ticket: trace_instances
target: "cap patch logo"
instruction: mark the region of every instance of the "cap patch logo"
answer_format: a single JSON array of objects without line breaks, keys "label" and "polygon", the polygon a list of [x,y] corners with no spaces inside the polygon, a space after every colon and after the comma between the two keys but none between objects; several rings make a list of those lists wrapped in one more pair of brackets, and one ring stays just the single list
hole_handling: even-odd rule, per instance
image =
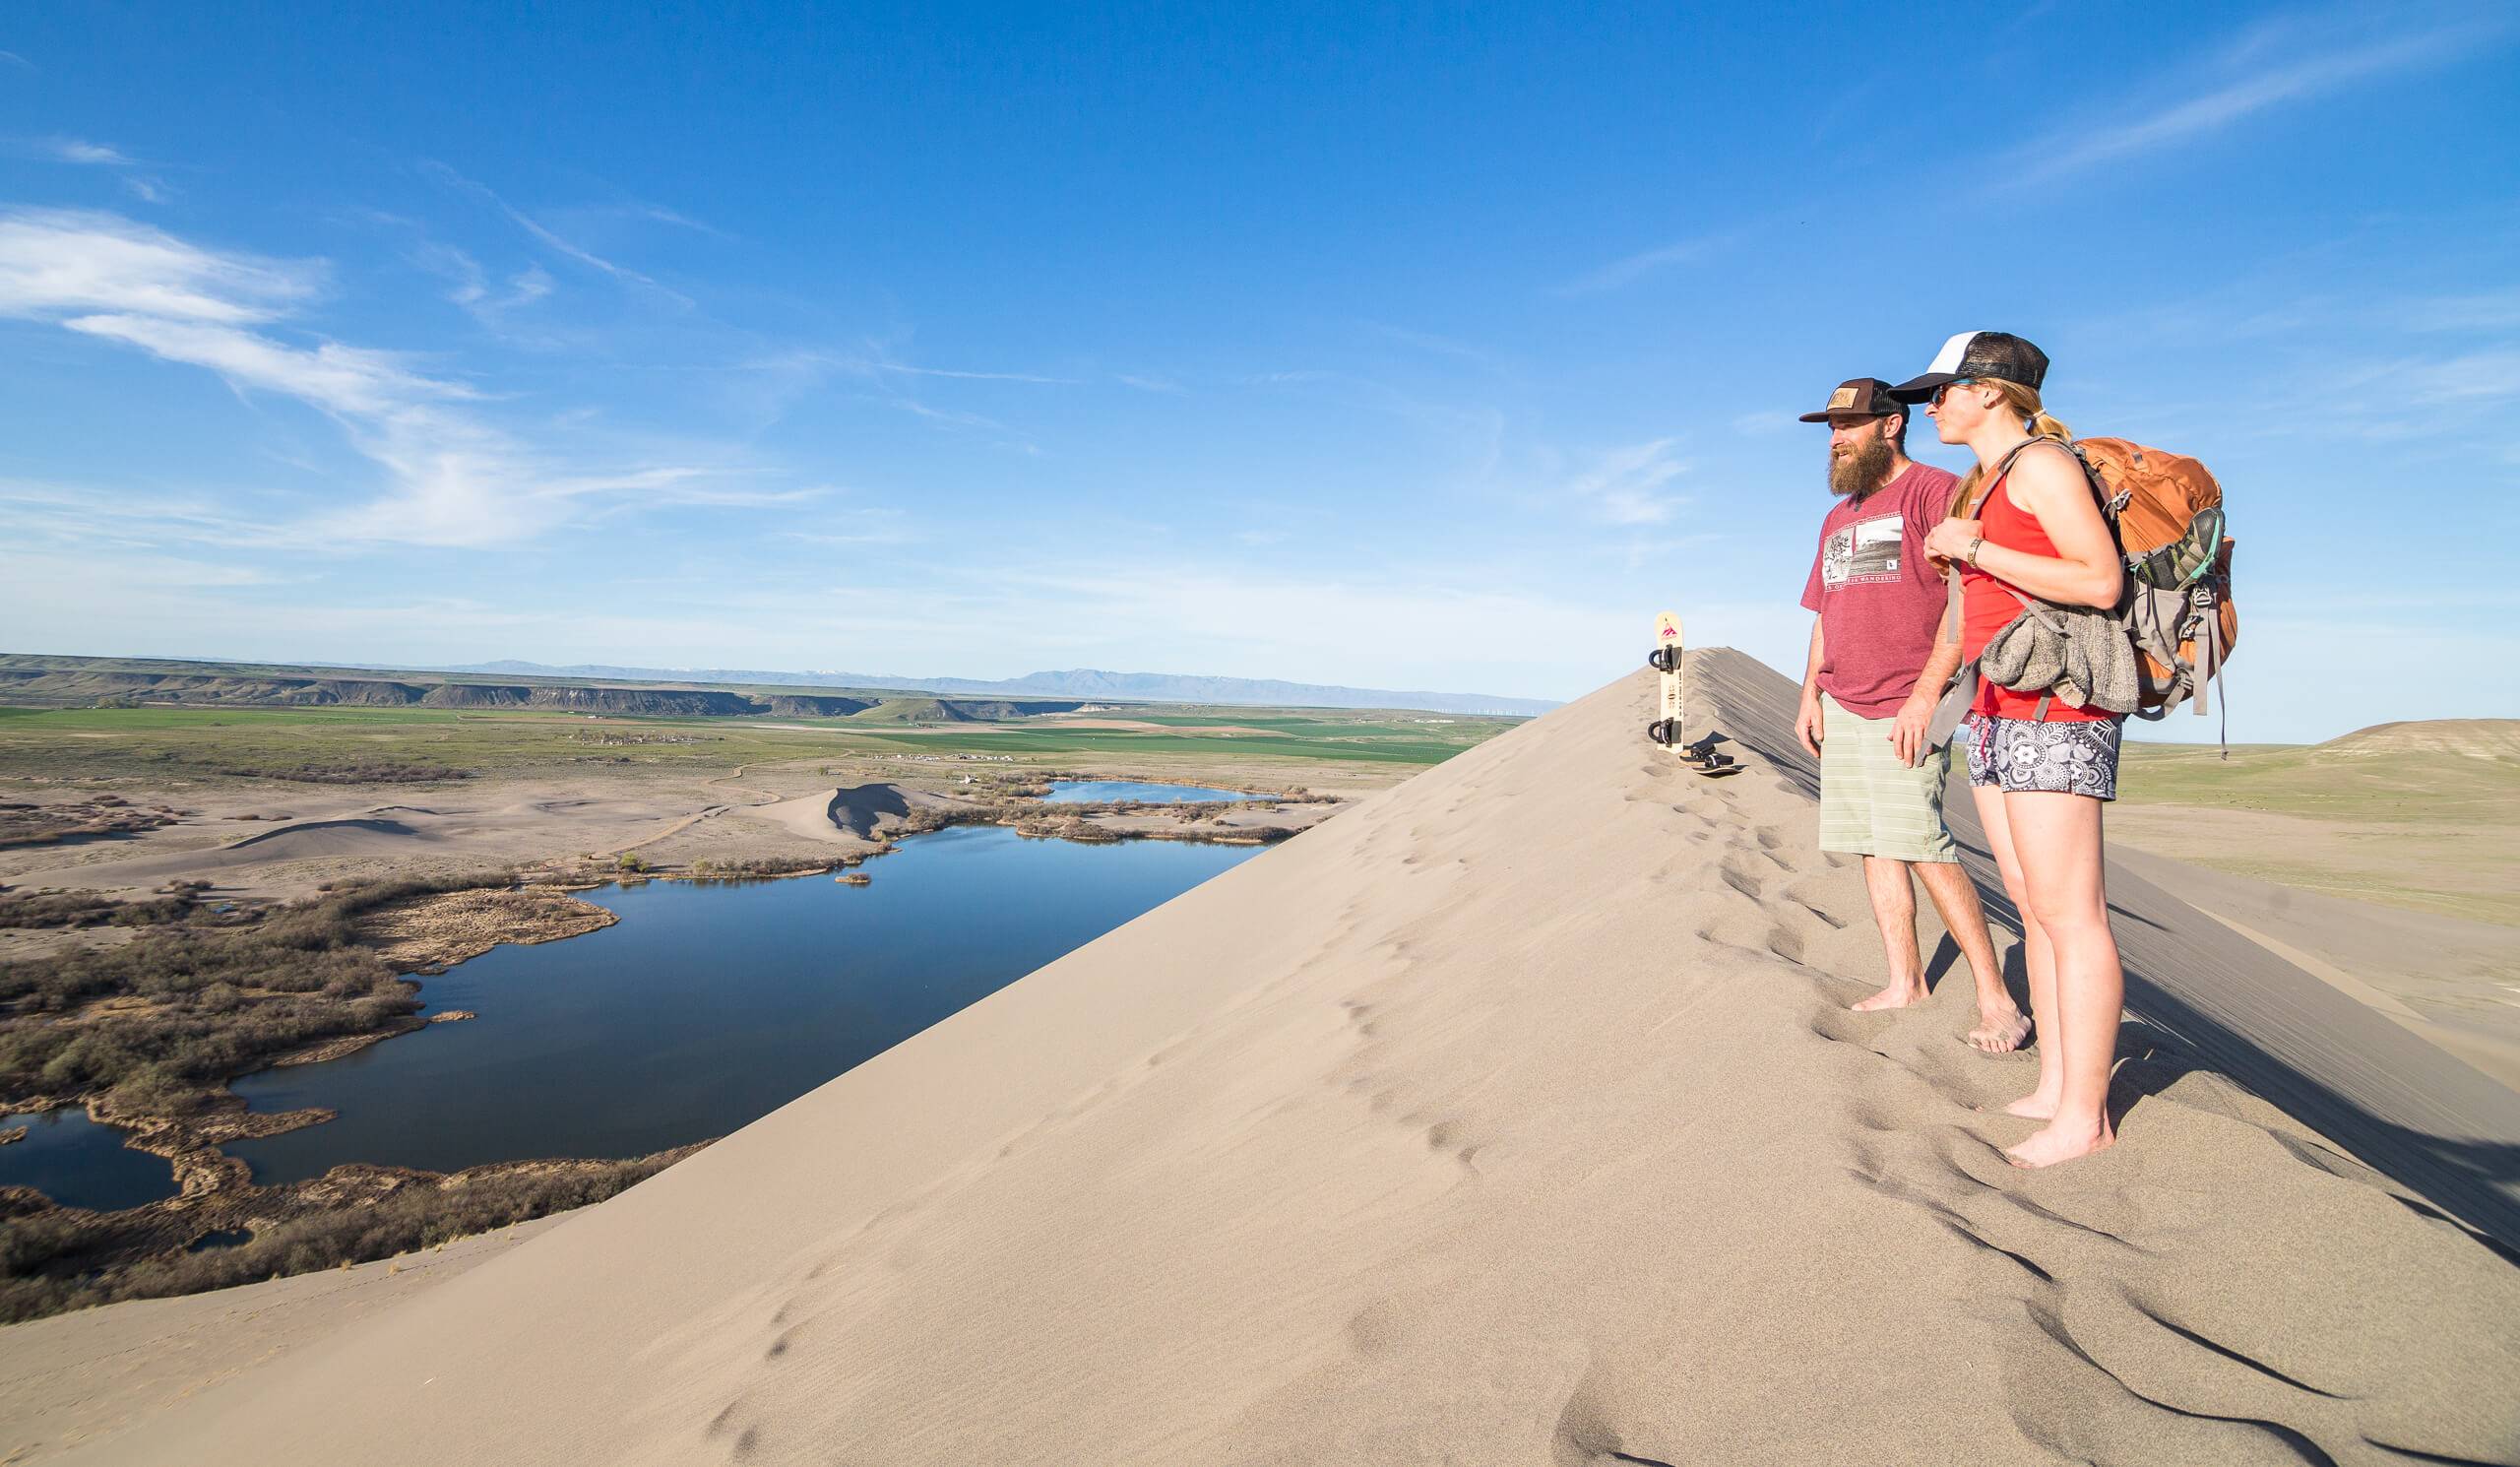
[{"label": "cap patch logo", "polygon": [[1855,390],[1851,387],[1841,387],[1833,393],[1828,406],[1831,410],[1852,409],[1855,402]]}]

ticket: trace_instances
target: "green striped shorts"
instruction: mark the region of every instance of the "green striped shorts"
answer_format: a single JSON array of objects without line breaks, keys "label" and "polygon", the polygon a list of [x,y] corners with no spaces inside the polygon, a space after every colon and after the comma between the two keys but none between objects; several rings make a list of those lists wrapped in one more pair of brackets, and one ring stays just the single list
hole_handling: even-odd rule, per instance
[{"label": "green striped shorts", "polygon": [[1944,750],[1929,750],[1918,768],[1901,765],[1889,740],[1893,720],[1861,718],[1823,693],[1822,784],[1818,842],[1823,850],[1911,861],[1954,861],[1958,856],[1941,810],[1947,765]]}]

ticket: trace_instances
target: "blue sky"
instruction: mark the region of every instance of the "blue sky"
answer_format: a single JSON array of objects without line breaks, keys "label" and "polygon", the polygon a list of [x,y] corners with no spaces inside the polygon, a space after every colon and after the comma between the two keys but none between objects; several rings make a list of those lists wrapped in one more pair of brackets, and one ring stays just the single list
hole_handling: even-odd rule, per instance
[{"label": "blue sky", "polygon": [[1826,497],[1822,431],[1791,420],[1848,375],[1908,376],[1955,330],[2010,329],[2049,351],[2048,404],[2068,423],[2200,455],[2230,489],[2244,602],[2234,736],[2311,739],[2393,717],[2520,716],[2520,14],[2505,6],[1480,7],[1372,14],[1356,6],[691,8],[661,16],[605,6],[235,7],[12,6],[0,34],[0,647],[46,652],[430,663],[495,658],[997,675],[1071,665],[1572,698],[1639,662],[1655,609],[1683,609],[1694,633],[1796,670],[1807,619],[1796,605]]}]

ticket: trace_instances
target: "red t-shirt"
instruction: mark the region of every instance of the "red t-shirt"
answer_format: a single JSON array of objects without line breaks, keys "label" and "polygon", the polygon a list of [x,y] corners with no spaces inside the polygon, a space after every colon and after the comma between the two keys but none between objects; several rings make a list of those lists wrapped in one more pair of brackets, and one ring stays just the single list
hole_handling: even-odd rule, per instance
[{"label": "red t-shirt", "polygon": [[[2024,606],[2002,581],[1983,571],[1963,565],[1962,635],[1964,657],[1975,660],[1990,639],[2020,613]],[[1984,501],[1980,516],[1984,542],[2039,556],[2057,557],[2057,548],[2035,517],[2012,502],[2005,479],[1999,479]],[[2076,708],[2051,700],[2043,718],[2037,709],[2044,693],[2015,691],[1982,678],[1973,711],[2001,718],[2049,722],[2101,721],[2120,716],[2101,710]]]},{"label": "red t-shirt", "polygon": [[1913,691],[1929,653],[1945,604],[1945,587],[1925,558],[1922,542],[1933,524],[1946,517],[1957,480],[1953,475],[1928,465],[1914,464],[1898,478],[1861,499],[1842,498],[1826,516],[1801,606],[1819,614],[1825,655],[1817,676],[1819,688],[1848,710],[1865,718],[1891,718]]}]

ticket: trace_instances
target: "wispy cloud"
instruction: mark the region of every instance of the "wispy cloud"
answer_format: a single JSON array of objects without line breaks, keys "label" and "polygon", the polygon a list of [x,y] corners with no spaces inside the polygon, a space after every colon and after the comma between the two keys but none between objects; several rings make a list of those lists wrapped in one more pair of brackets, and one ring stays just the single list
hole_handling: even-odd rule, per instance
[{"label": "wispy cloud", "polygon": [[556,287],[552,277],[538,265],[531,265],[497,283],[470,253],[455,246],[424,240],[411,252],[414,264],[449,281],[446,298],[486,327],[506,335],[511,330],[513,314],[551,296]]},{"label": "wispy cloud", "polygon": [[943,368],[916,366],[889,360],[878,360],[865,363],[867,371],[882,374],[985,381],[1013,382],[1040,385],[1077,385],[1080,379],[1026,373]]},{"label": "wispy cloud", "polygon": [[817,520],[811,528],[783,529],[774,533],[779,540],[829,547],[851,547],[908,543],[919,538],[903,513],[897,509],[872,507],[836,510]]},{"label": "wispy cloud", "polygon": [[736,237],[724,229],[666,207],[641,201],[633,201],[622,205],[606,207],[603,211],[618,216],[668,224],[723,241],[731,241]]},{"label": "wispy cloud", "polygon": [[236,324],[265,321],[317,293],[327,276],[320,263],[274,261],[246,254],[212,252],[115,215],[83,211],[22,210],[0,212],[0,313],[36,317],[83,311],[124,311],[156,318]]},{"label": "wispy cloud", "polygon": [[1686,472],[1687,465],[1675,456],[1678,439],[1666,437],[1616,448],[1600,455],[1592,467],[1564,481],[1556,495],[1584,508],[1591,518],[1613,526],[1630,527],[1659,524],[1671,519],[1686,501],[1666,491],[1668,486]]},{"label": "wispy cloud", "polygon": [[1596,293],[1621,288],[1645,277],[1675,266],[1697,263],[1713,257],[1738,241],[1737,230],[1685,238],[1617,259],[1557,287],[1555,293],[1569,296]]},{"label": "wispy cloud", "polygon": [[2472,54],[2480,44],[2508,32],[2502,23],[2461,23],[2398,35],[2322,34],[2323,49],[2300,55],[2294,27],[2259,27],[2228,51],[2223,75],[2199,82],[2202,89],[2182,99],[2155,97],[2112,118],[2064,128],[2030,141],[2010,156],[2001,171],[2011,186],[2048,181],[2104,162],[2188,143],[2283,105],[2306,102],[2360,83],[2435,66]]},{"label": "wispy cloud", "polygon": [[446,187],[480,200],[502,215],[531,238],[556,254],[625,284],[634,285],[688,308],[696,303],[645,274],[604,257],[564,236],[510,203],[490,188],[440,162],[425,159],[420,165],[421,171]]},{"label": "wispy cloud", "polygon": [[82,165],[128,166],[135,161],[115,147],[75,138],[59,137],[43,141],[42,151],[57,161]]},{"label": "wispy cloud", "polygon": [[149,314],[99,314],[70,317],[58,323],[70,330],[139,347],[164,359],[208,367],[237,387],[281,393],[337,415],[357,417],[382,416],[420,404],[472,398],[477,395],[462,384],[434,379],[409,369],[393,354],[323,342],[309,349],[286,345],[262,334],[220,323],[166,319]]},{"label": "wispy cloud", "polygon": [[2404,359],[2374,364],[2358,374],[2354,387],[2367,389],[2373,384],[2387,383],[2392,395],[2417,406],[2456,407],[2499,403],[2520,398],[2520,347],[2467,352],[2450,358]]},{"label": "wispy cloud", "polygon": [[144,164],[117,146],[68,136],[54,136],[17,144],[13,151],[41,159],[73,165],[105,167],[119,170],[124,188],[147,203],[163,203],[171,192],[161,179],[137,171]]},{"label": "wispy cloud", "polygon": [[1083,379],[1025,371],[924,365],[903,360],[892,342],[871,339],[852,350],[796,349],[766,354],[742,364],[738,371],[747,384],[745,395],[757,415],[774,420],[809,393],[838,378],[855,383],[861,397],[932,423],[983,433],[1025,454],[1040,454],[1039,444],[1000,417],[965,408],[944,406],[920,396],[915,385],[921,381],[1061,387],[1083,385]]},{"label": "wispy cloud", "polygon": [[172,541],[236,549],[273,544],[272,532],[245,520],[227,507],[203,498],[121,490],[109,493],[86,487],[23,479],[0,479],[0,502],[13,532],[28,542],[146,551]]},{"label": "wispy cloud", "polygon": [[1435,333],[1380,322],[1367,322],[1368,327],[1377,335],[1429,353],[1445,356],[1471,364],[1494,375],[1507,375],[1510,363],[1500,354],[1484,348]]},{"label": "wispy cloud", "polygon": [[316,296],[326,276],[321,265],[220,253],[109,214],[23,211],[0,215],[0,315],[50,322],[68,331],[216,373],[239,392],[275,395],[304,404],[337,421],[353,448],[383,471],[384,490],[374,499],[288,526],[263,527],[264,538],[322,543],[384,542],[446,545],[497,545],[530,540],[583,514],[627,506],[791,502],[811,491],[763,489],[726,465],[706,462],[636,462],[594,468],[522,439],[472,411],[485,396],[470,384],[427,372],[402,354],[326,341],[292,341],[284,317]]},{"label": "wispy cloud", "polygon": [[2458,296],[2430,297],[2408,302],[2402,307],[2400,324],[2408,329],[2431,332],[2494,332],[2520,329],[2520,287]]}]

